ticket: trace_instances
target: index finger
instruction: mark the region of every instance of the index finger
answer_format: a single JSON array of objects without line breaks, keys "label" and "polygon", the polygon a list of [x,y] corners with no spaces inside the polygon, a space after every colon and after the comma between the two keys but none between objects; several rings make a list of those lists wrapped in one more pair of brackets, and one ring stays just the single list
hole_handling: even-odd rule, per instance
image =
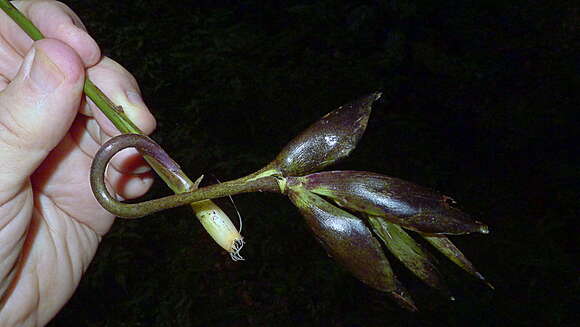
[{"label": "index finger", "polygon": [[[73,48],[80,56],[85,66],[89,67],[97,63],[101,55],[99,47],[92,37],[87,33],[79,17],[67,6],[61,2],[53,1],[14,1],[13,4],[26,16],[30,19],[43,34],[46,38],[54,38],[63,41]],[[18,53],[23,57],[30,48],[33,43],[29,36],[4,13],[0,13],[0,34],[14,49]]]}]

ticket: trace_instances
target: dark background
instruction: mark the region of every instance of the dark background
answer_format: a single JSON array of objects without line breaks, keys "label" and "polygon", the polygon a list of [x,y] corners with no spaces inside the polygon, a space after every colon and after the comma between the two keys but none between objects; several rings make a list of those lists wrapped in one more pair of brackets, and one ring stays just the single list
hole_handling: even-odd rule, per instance
[{"label": "dark background", "polygon": [[[118,220],[106,238],[74,297],[49,326],[573,326],[579,291],[575,221],[579,212],[578,138],[574,135],[578,125],[578,46],[580,10],[572,1],[224,1],[98,1],[66,1],[81,17],[105,53],[129,69],[140,82],[145,99],[160,123],[154,136],[193,178],[202,173],[226,180],[241,176],[265,165],[289,139],[325,113],[349,101],[378,90],[385,92],[382,101],[375,106],[367,131],[355,152],[337,168],[375,171],[427,186],[454,197],[463,209],[491,226],[490,235],[469,235],[452,238],[496,288],[493,292],[444,259],[439,262],[457,301],[451,303],[415,279],[403,266],[394,265],[422,311],[412,314],[399,309],[388,297],[365,286],[328,258],[289,201],[278,195],[255,194],[236,196],[236,204],[243,217],[246,245],[242,252],[247,261],[233,262],[208,236],[186,206],[137,221]],[[148,197],[170,193],[159,181]]]}]

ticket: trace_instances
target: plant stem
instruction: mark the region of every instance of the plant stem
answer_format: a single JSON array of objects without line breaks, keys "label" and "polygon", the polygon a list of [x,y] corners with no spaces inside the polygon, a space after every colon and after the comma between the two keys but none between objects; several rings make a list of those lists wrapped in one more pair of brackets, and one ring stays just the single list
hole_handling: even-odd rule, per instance
[{"label": "plant stem", "polygon": [[125,203],[118,201],[109,194],[105,187],[99,194],[98,200],[105,209],[119,217],[128,218],[137,218],[151,214],[160,211],[185,205],[190,203],[245,193],[258,192],[264,192],[283,193],[276,178],[270,176],[256,179],[248,179],[247,177],[199,188],[190,192],[182,193],[142,202],[136,203]]},{"label": "plant stem", "polygon": [[84,92],[117,128],[121,133],[144,134],[125,114],[121,106],[117,106],[87,77],[84,83]]},{"label": "plant stem", "polygon": [[[236,231],[234,233],[230,230],[234,228],[229,218],[216,204],[209,200],[207,200],[202,203],[189,203],[192,209],[206,230],[218,244],[228,251],[236,256],[239,256],[240,243],[243,244],[241,235]],[[126,115],[121,106],[117,106],[87,77],[84,83],[84,92],[114,125],[122,134],[136,134],[143,135],[143,133]],[[181,193],[191,191],[196,188],[196,184],[179,168],[170,170],[157,160],[150,156],[142,153],[144,158],[148,163],[169,187],[176,193]],[[42,34],[34,25],[31,21],[27,18],[7,0],[0,0],[0,8],[28,34],[35,41],[44,38]],[[208,217],[208,212],[211,219],[204,219],[204,217]]]},{"label": "plant stem", "polygon": [[[121,106],[117,106],[87,77],[84,84],[84,92],[116,127],[120,132],[125,133],[144,134],[125,114]],[[194,184],[181,170],[171,172],[158,162],[149,156],[145,155],[144,158],[164,181],[174,192],[178,193],[190,191]],[[31,37],[32,40],[39,40],[44,38],[43,34],[38,30],[34,24],[7,0],[0,0],[0,8]]]},{"label": "plant stem", "polygon": [[0,8],[16,23],[34,40],[39,40],[45,38],[42,34],[31,21],[20,12],[17,8],[13,6],[11,2],[7,0],[0,0]]}]

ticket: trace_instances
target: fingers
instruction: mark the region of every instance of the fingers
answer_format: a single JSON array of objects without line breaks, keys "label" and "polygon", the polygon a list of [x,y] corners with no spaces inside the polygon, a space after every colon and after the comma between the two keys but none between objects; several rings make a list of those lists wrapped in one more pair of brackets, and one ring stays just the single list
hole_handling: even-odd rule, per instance
[{"label": "fingers", "polygon": [[[13,4],[31,20],[43,34],[47,38],[53,38],[58,39],[69,45],[77,52],[84,63],[85,67],[89,67],[97,63],[101,55],[98,45],[86,31],[79,17],[69,8],[65,4],[54,1],[14,1]],[[32,40],[5,14],[1,11],[0,16],[0,35],[4,36],[6,42],[18,53],[22,56],[26,53],[32,44]]]},{"label": "fingers", "polygon": [[[99,48],[96,43],[86,32],[82,23],[76,14],[64,4],[54,1],[14,1],[14,5],[22,11],[42,32],[46,38],[52,38],[60,40],[72,47],[79,55],[85,67],[91,67],[88,71],[89,78],[117,105],[121,105],[129,118],[147,134],[153,131],[155,127],[155,120],[141,99],[139,88],[133,76],[117,63],[107,58],[101,60]],[[17,72],[13,67],[18,67],[24,55],[33,43],[26,34],[3,13],[0,13],[0,73],[0,90],[7,85]],[[86,154],[91,156],[102,143],[112,136],[118,134],[117,130],[91,101],[87,100],[81,108],[81,113],[93,118],[94,123],[87,124],[89,133],[94,142],[86,142],[86,138],[82,137],[81,147]],[[123,175],[129,173],[134,173],[133,168],[146,166],[135,151],[126,151],[112,160],[112,167],[116,171],[111,174],[111,181],[128,180]],[[126,187],[120,187],[123,196],[132,197],[142,192],[142,187],[130,185],[141,185],[143,180],[148,184],[150,178],[147,177],[138,183],[132,180],[122,183]],[[143,171],[143,167],[136,170]]]},{"label": "fingers", "polygon": [[[132,199],[141,196],[148,190],[152,183],[154,178],[150,168],[139,153],[133,149],[126,149],[118,154],[114,159],[114,163],[110,163],[107,170],[107,181],[111,188],[111,193],[116,193],[124,199]],[[101,130],[95,119],[82,116],[79,116],[76,121],[71,130],[71,135],[76,145],[80,146],[88,160],[85,171],[89,169],[92,158],[103,142],[99,139],[108,140],[110,137],[99,132]],[[103,135],[102,138],[95,140],[91,134],[99,135]],[[88,173],[84,177],[86,180]]]},{"label": "fingers", "polygon": [[[141,98],[138,85],[134,77],[119,64],[108,58],[104,58],[98,64],[88,70],[88,76],[116,105],[120,105],[125,113],[145,134],[149,134],[155,129],[156,121]],[[126,199],[138,197],[145,193],[151,184],[153,179],[149,167],[135,149],[127,149],[115,156],[109,165],[107,181],[112,185],[115,192]],[[81,111],[85,116],[82,130],[73,130],[73,136],[86,154],[92,156],[105,141],[120,133],[91,100],[87,100],[82,107]],[[88,135],[83,132],[88,130]]]},{"label": "fingers", "polygon": [[[88,76],[96,85],[100,85],[101,90],[117,105],[120,105],[125,113],[131,121],[139,127],[145,134],[149,134],[155,129],[156,121],[141,98],[137,82],[130,73],[117,63],[108,58],[104,58],[101,62],[88,70]],[[113,125],[96,106],[92,101],[88,100],[81,110],[81,112],[95,119],[87,124],[87,129],[95,142],[93,147],[87,151],[94,154],[98,148],[103,143],[113,136],[118,135],[119,131]],[[146,163],[141,159],[136,150],[130,149],[120,153],[112,160],[111,165],[119,174],[128,173],[136,173],[143,170],[143,167],[147,167]]]},{"label": "fingers", "polygon": [[127,157],[126,160],[120,162],[120,166],[123,171],[132,170],[132,173],[121,173],[116,169],[109,169],[107,172],[107,179],[114,190],[122,199],[135,199],[145,194],[153,184],[154,176],[152,172],[141,173],[144,167],[148,167],[140,155],[135,152],[132,156]]},{"label": "fingers", "polygon": [[[7,80],[6,84],[15,77],[22,63],[23,56],[19,53],[9,44],[7,40],[0,35],[0,75],[6,82]],[[0,88],[0,90],[4,89],[6,85],[2,85]]]},{"label": "fingers", "polygon": [[[134,123],[146,134],[150,133],[155,129],[156,123],[154,118],[141,98],[141,94],[136,80],[129,72],[120,65],[109,58],[105,57],[95,66],[90,68],[87,72],[88,76],[116,105],[120,105],[127,116]],[[87,101],[86,105],[81,110],[82,114],[95,117],[95,118],[107,136],[113,136],[119,134],[118,130],[111,123],[101,112],[92,101]]]},{"label": "fingers", "polygon": [[0,188],[4,189],[12,187],[17,187],[26,180],[64,136],[76,116],[81,97],[84,78],[84,71],[83,64],[75,51],[67,45],[57,40],[46,39],[36,42],[25,58],[22,67],[15,78],[0,94],[0,163]]}]

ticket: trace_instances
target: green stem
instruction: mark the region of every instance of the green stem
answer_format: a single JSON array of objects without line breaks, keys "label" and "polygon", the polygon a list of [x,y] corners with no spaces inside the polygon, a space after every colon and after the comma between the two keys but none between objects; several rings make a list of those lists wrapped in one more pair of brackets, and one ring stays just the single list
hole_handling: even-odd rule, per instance
[{"label": "green stem", "polygon": [[44,38],[43,34],[39,31],[33,23],[26,17],[15,7],[14,7],[10,1],[6,0],[0,0],[0,8],[16,23],[34,40],[39,40]]},{"label": "green stem", "polygon": [[[125,114],[121,106],[117,106],[87,77],[84,84],[84,92],[114,125],[120,132],[125,133],[144,134]],[[144,156],[145,159],[173,191],[177,193],[191,190],[193,183],[181,170],[172,172],[168,170],[149,156]],[[32,40],[39,40],[44,38],[43,34],[38,30],[34,24],[7,0],[0,0],[0,8],[30,36]]]},{"label": "green stem", "polygon": [[84,92],[117,128],[120,132],[124,133],[143,134],[143,133],[125,114],[121,106],[117,106],[87,77],[84,84]]},{"label": "green stem", "polygon": [[118,201],[109,194],[104,187],[101,191],[106,193],[95,192],[99,201],[104,208],[108,211],[119,217],[128,218],[137,218],[149,215],[164,210],[181,206],[200,201],[236,195],[238,194],[254,192],[268,192],[281,193],[277,179],[273,177],[266,177],[250,180],[246,177],[234,180],[199,188],[193,191],[184,193],[176,194],[152,200],[135,203],[125,203]]},{"label": "green stem", "polygon": [[247,176],[234,180],[198,189],[193,191],[144,202],[129,204],[118,201],[108,192],[105,182],[105,173],[108,163],[115,154],[126,148],[132,147],[153,158],[171,172],[180,168],[159,145],[146,136],[135,134],[123,134],[108,140],[97,152],[92,163],[90,174],[91,187],[94,195],[103,208],[117,216],[127,218],[136,218],[148,215],[163,210],[175,207],[200,201],[243,193],[263,191],[283,193],[285,182],[281,176],[275,176],[276,170],[265,168]]}]

